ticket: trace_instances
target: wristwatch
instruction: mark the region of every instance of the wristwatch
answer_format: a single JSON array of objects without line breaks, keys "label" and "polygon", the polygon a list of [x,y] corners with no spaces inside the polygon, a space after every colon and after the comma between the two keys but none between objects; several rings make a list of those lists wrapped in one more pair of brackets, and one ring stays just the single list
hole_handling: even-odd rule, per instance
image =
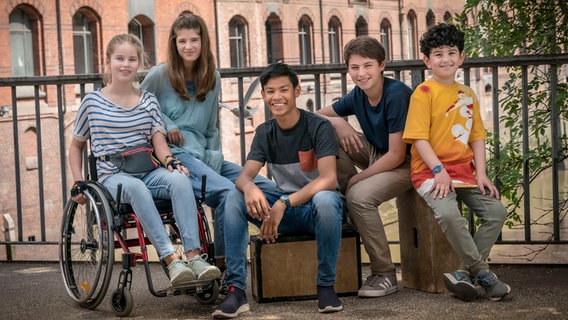
[{"label": "wristwatch", "polygon": [[286,208],[287,209],[291,207],[291,204],[288,196],[286,195],[282,195],[279,200],[280,201],[285,204]]},{"label": "wristwatch", "polygon": [[438,164],[440,165],[436,165],[432,170],[432,173],[435,174],[439,173],[444,167],[442,164]]}]

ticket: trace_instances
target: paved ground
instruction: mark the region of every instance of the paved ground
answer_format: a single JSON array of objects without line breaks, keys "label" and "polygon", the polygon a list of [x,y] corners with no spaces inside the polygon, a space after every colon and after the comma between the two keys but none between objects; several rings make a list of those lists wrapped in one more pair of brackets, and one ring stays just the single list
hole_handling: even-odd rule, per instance
[{"label": "paved ground", "polygon": [[[245,319],[419,319],[568,319],[568,265],[540,266],[514,265],[492,266],[497,275],[514,289],[504,301],[497,302],[481,299],[469,303],[463,302],[453,297],[449,293],[435,294],[402,288],[396,293],[379,299],[363,299],[355,297],[343,297],[344,311],[339,313],[324,315],[317,313],[315,300],[288,302],[256,303],[248,291],[252,311],[238,318]],[[117,282],[116,277],[120,268],[119,264],[115,266],[113,276],[107,296],[100,306],[93,310],[83,309],[74,304],[65,289],[57,263],[24,263],[0,262],[0,319],[38,319],[55,320],[78,319],[111,319],[116,318],[110,306],[109,297]],[[149,293],[142,266],[137,266],[134,271],[133,282],[133,294],[135,305],[130,317],[134,319],[209,319],[214,306],[199,304],[193,296],[178,296],[162,298],[156,298]],[[153,263],[152,268],[157,288],[165,279],[161,267]],[[363,266],[364,278],[369,274],[368,266]]]}]

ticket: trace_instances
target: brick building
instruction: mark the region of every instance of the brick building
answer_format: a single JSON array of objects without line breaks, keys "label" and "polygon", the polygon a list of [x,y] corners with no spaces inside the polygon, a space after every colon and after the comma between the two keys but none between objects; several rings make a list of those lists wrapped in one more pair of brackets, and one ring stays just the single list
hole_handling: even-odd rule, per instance
[{"label": "brick building", "polygon": [[[353,37],[366,34],[378,38],[387,48],[387,60],[419,59],[418,39],[428,26],[448,19],[463,9],[464,1],[442,0],[332,0],[252,0],[246,1],[206,0],[0,0],[0,42],[3,46],[0,62],[0,78],[27,76],[51,76],[96,73],[103,73],[105,45],[113,35],[126,32],[135,33],[142,39],[149,58],[149,66],[164,62],[170,25],[181,11],[188,10],[203,17],[207,21],[218,68],[241,68],[261,66],[278,60],[294,65],[342,63],[342,48]],[[40,104],[36,107],[33,87],[18,87],[16,91],[18,143],[14,144],[12,92],[10,88],[0,88],[0,106],[7,106],[10,112],[0,118],[0,163],[7,164],[18,162],[21,172],[20,176],[23,240],[33,237],[56,242],[62,207],[60,184],[61,176],[60,168],[57,97],[57,87],[39,88]],[[227,159],[240,162],[238,119],[226,109],[219,109],[224,153]],[[17,176],[12,166],[3,165],[0,174],[0,213],[15,213],[18,206],[15,195]],[[73,124],[74,112],[79,101],[79,88],[75,85],[64,85],[63,90],[65,141],[70,141],[69,133]],[[230,105],[237,105],[235,81],[224,79],[221,100]],[[327,105],[342,94],[331,77],[322,84],[330,86],[322,100],[322,105]],[[314,108],[309,79],[302,82],[304,92],[298,104],[308,109]],[[247,135],[252,134],[255,125],[265,120],[261,110],[247,124]],[[45,212],[46,235],[41,234],[39,212]],[[258,91],[253,97],[249,105],[262,105]],[[36,253],[38,259],[53,257],[51,252]],[[42,149],[42,157],[38,160],[38,147]]]}]

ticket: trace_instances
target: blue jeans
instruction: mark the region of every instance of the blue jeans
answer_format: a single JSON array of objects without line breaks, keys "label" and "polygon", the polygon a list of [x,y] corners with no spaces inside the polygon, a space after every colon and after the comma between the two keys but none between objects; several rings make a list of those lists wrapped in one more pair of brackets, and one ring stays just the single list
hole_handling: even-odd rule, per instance
[{"label": "blue jeans", "polygon": [[[317,243],[318,269],[316,281],[318,285],[330,286],[335,284],[336,274],[336,267],[340,243],[343,212],[343,201],[339,192],[329,191],[320,191],[314,195],[311,201],[298,206],[292,207],[286,210],[277,231],[282,234],[303,232],[315,234]],[[248,225],[249,221],[259,227],[262,222],[250,217],[247,211],[243,193],[234,188],[227,197],[227,203],[231,203],[226,209],[225,222],[225,236],[227,272],[227,283],[246,290],[247,265]],[[271,206],[280,198],[281,193],[270,191],[265,193],[267,200]],[[302,252],[298,252],[298,259],[302,259]]]},{"label": "blue jeans", "polygon": [[147,236],[156,249],[161,259],[175,253],[173,246],[154,203],[154,199],[171,199],[175,218],[185,251],[201,248],[200,244],[195,199],[190,183],[186,175],[175,170],[172,172],[160,167],[148,173],[137,174],[117,173],[101,181],[112,196],[116,196],[118,184],[122,184],[121,200],[132,206]]},{"label": "blue jeans", "polygon": [[[242,171],[242,167],[234,163],[227,161],[223,162],[220,175],[200,160],[187,153],[176,153],[175,155],[190,172],[190,178],[194,193],[198,198],[201,194],[202,178],[203,174],[207,176],[205,199],[205,204],[214,210],[215,214],[214,224],[214,232],[215,258],[225,257],[223,222],[226,198],[230,190],[234,189],[234,183]],[[264,191],[274,190],[276,186],[273,181],[259,175],[254,180],[257,185]]]}]

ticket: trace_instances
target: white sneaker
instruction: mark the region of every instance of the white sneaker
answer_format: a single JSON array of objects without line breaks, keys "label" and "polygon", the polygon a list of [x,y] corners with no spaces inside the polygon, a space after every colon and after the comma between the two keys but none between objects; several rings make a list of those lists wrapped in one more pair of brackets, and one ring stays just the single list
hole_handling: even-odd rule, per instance
[{"label": "white sneaker", "polygon": [[191,281],[195,279],[195,274],[191,268],[189,267],[187,262],[179,260],[175,260],[168,265],[168,270],[171,286],[175,286],[185,282]]},{"label": "white sneaker", "polygon": [[197,255],[193,257],[188,259],[188,265],[196,276],[198,280],[213,280],[219,278],[221,275],[220,269],[206,262],[207,254]]}]

